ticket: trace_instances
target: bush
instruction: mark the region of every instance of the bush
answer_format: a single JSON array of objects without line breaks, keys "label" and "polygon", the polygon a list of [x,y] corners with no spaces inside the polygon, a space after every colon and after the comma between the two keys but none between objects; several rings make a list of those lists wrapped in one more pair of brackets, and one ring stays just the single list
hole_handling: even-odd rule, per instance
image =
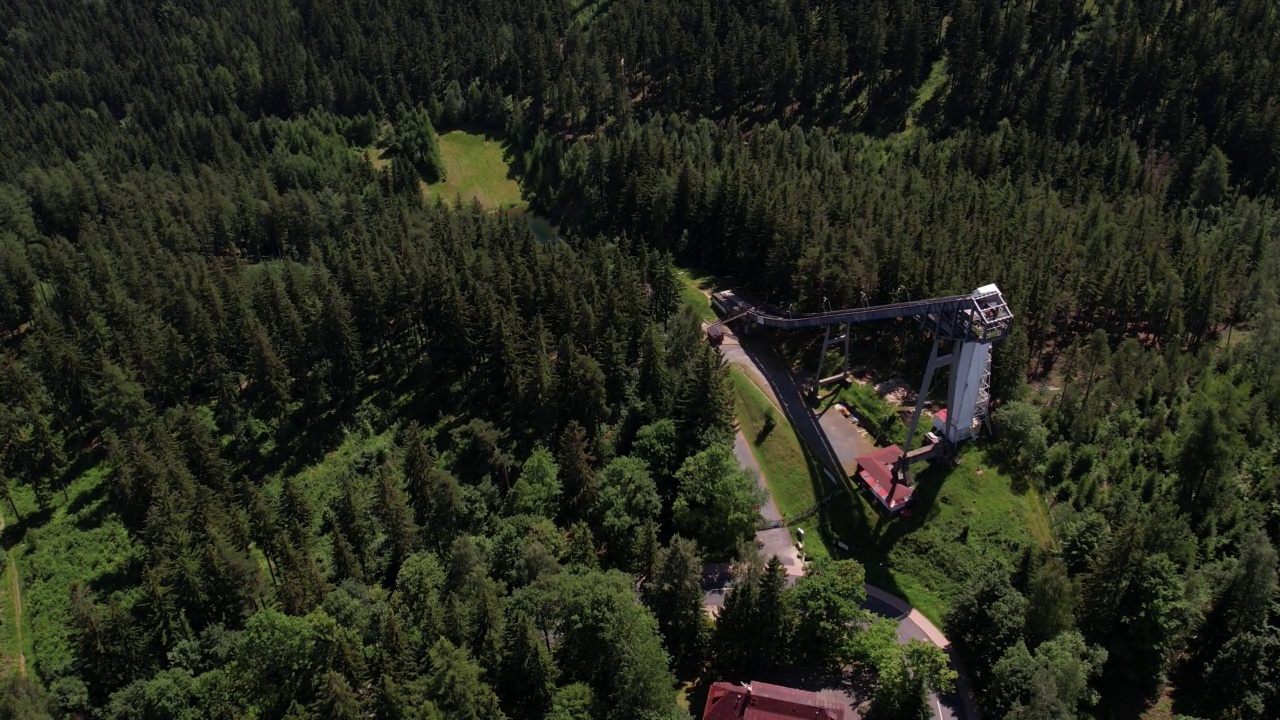
[{"label": "bush", "polygon": [[1038,408],[1025,402],[1012,402],[1001,407],[993,416],[992,420],[997,446],[1003,459],[1009,464],[1010,468],[1024,472],[1033,472],[1045,458],[1048,448],[1048,432],[1041,420]]},{"label": "bush", "polygon": [[858,418],[861,425],[871,434],[878,444],[883,445],[895,444],[902,445],[906,440],[906,427],[902,422],[896,409],[877,393],[872,386],[855,383],[839,392],[839,399],[847,405]]}]

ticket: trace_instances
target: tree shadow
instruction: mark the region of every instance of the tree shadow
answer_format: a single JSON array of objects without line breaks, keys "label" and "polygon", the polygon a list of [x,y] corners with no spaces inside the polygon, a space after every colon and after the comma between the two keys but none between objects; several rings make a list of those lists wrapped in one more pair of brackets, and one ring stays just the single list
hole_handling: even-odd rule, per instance
[{"label": "tree shadow", "polygon": [[24,514],[17,522],[5,526],[4,530],[0,535],[0,542],[6,550],[11,550],[17,545],[21,543],[28,529],[41,527],[48,523],[56,508],[52,505],[46,508]]},{"label": "tree shadow", "polygon": [[[846,476],[835,452],[811,406],[804,400],[794,377],[789,371],[783,374],[785,363],[768,344],[767,339],[752,336],[739,339],[743,348],[768,383],[795,432],[813,484],[814,495],[822,502],[817,515],[819,530],[831,551],[859,561],[865,568],[868,582],[900,597],[906,597],[906,593],[896,580],[888,560],[895,546],[910,534],[920,529],[940,512],[938,504],[943,484],[950,475],[950,468],[943,464],[933,464],[915,473],[911,516],[891,516],[884,512],[877,501],[868,497],[860,484]],[[835,402],[832,395],[819,405],[829,407]],[[832,470],[837,483],[832,484],[826,474]],[[844,543],[847,549],[839,548],[838,543]]]},{"label": "tree shadow", "polygon": [[685,697],[688,703],[690,714],[695,718],[702,718],[710,686],[718,680],[711,677],[710,670],[685,690]]},{"label": "tree shadow", "polygon": [[90,582],[90,586],[102,597],[108,597],[117,591],[127,590],[136,586],[141,582],[142,563],[135,559],[119,568],[105,572],[99,575]]},{"label": "tree shadow", "polygon": [[108,493],[107,480],[102,481],[92,488],[78,493],[74,496],[66,506],[66,511],[68,514],[77,515],[94,503],[104,498]]},{"label": "tree shadow", "polygon": [[753,441],[755,446],[760,446],[765,442],[775,429],[776,425],[775,423],[771,423],[766,420],[765,424],[762,427],[757,433]]},{"label": "tree shadow", "polygon": [[[82,506],[80,511],[75,515],[74,523],[76,527],[82,530],[91,530],[100,526],[113,509],[110,502],[106,501],[102,494],[95,491],[100,501],[91,507],[88,503]],[[82,496],[91,494],[83,493]]]}]

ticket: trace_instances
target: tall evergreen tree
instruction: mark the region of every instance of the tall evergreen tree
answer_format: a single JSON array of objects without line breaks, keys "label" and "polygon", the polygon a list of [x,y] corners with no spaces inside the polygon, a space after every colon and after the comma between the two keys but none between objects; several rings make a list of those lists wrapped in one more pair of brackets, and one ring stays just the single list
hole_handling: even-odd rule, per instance
[{"label": "tall evergreen tree", "polygon": [[497,689],[503,710],[512,720],[535,720],[544,716],[551,705],[558,673],[546,643],[526,617],[514,617],[507,620],[504,633],[502,661],[498,673]]},{"label": "tall evergreen tree", "polygon": [[709,629],[703,609],[703,598],[701,586],[702,564],[693,541],[675,536],[663,554],[661,563],[648,595],[648,604],[654,613],[668,654],[672,659],[674,673],[680,678],[691,678],[697,676],[705,659]]}]

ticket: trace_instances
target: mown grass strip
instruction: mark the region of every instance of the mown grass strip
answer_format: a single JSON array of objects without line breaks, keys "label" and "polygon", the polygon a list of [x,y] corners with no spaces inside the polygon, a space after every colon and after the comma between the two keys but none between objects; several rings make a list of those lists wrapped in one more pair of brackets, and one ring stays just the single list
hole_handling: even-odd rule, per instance
[{"label": "mown grass strip", "polygon": [[775,501],[784,518],[795,516],[805,511],[820,499],[822,479],[817,465],[809,462],[806,449],[795,430],[754,383],[738,369],[732,368],[731,375],[735,398],[735,410],[743,433],[749,443],[760,465]]}]

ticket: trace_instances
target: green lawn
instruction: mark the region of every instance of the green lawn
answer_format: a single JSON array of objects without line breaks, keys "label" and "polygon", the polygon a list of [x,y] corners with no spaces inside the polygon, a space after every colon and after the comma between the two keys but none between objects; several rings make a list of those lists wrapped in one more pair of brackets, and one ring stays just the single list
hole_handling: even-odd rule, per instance
[{"label": "green lawn", "polygon": [[[816,515],[797,524],[807,532],[806,550],[814,557],[833,555],[856,558],[866,567],[868,582],[902,596],[937,624],[950,601],[979,569],[992,563],[1014,568],[1027,548],[1052,544],[1047,509],[1035,491],[1014,492],[1012,480],[994,467],[985,449],[971,445],[962,452],[958,468],[916,466],[917,489],[910,518],[886,519],[859,490],[832,498]],[[765,412],[773,406],[748,377],[733,369],[732,378],[738,420],[757,457],[773,495],[784,517],[791,517],[815,503],[829,487],[817,465],[787,420],[774,409],[776,427],[763,434]],[[839,548],[837,542],[845,542],[848,552]]]},{"label": "green lawn", "polygon": [[704,322],[710,322],[718,319],[710,304],[709,294],[724,287],[720,278],[710,274],[691,269],[678,269],[677,274],[682,282],[682,298],[684,302],[695,310]]},{"label": "green lawn", "polygon": [[[784,518],[794,517],[811,507],[825,490],[819,467],[810,455],[795,430],[754,383],[736,368],[731,368],[731,377],[735,399],[735,411],[742,431],[763,471],[775,501]],[[765,430],[765,418],[771,412],[777,424],[769,431]]]},{"label": "green lawn", "polygon": [[948,76],[945,59],[940,59],[934,62],[929,75],[918,90],[911,106],[907,111],[905,123],[908,128],[914,127],[919,119],[921,113],[929,103],[933,101],[939,89],[946,83]]},{"label": "green lawn", "polygon": [[[15,617],[16,607],[12,591],[14,587],[14,578],[10,571],[10,567],[18,568],[22,562],[22,557],[25,547],[20,544],[11,549],[0,552],[0,674],[18,672],[20,653],[26,658],[28,673],[31,674],[30,661],[33,656],[32,649],[32,637],[29,618],[25,611],[20,620]],[[20,570],[18,579],[19,593],[25,591],[27,585],[22,580]]]},{"label": "green lawn", "polygon": [[486,210],[498,210],[520,207],[524,204],[518,182],[510,176],[509,166],[504,158],[503,144],[486,136],[455,129],[439,136],[439,144],[446,171],[446,181],[424,185],[424,194],[430,201],[439,198],[452,203],[459,194],[465,202],[475,197]]}]

